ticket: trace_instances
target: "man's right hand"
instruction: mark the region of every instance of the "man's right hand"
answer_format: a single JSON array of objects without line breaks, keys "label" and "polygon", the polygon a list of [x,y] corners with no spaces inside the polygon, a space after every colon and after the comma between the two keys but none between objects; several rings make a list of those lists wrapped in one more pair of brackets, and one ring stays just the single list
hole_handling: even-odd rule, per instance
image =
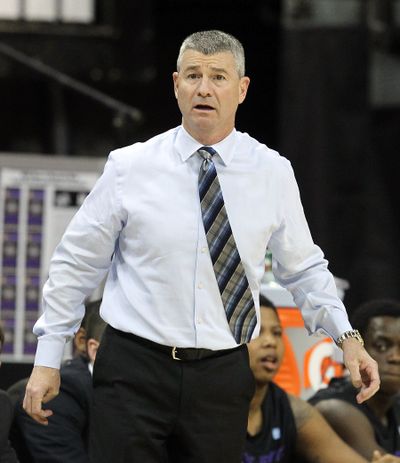
[{"label": "man's right hand", "polygon": [[28,382],[23,403],[24,410],[36,421],[41,424],[46,425],[48,424],[48,417],[54,413],[50,410],[46,409],[47,410],[42,409],[42,404],[48,402],[58,395],[60,384],[60,374],[59,369],[41,366],[35,366]]}]

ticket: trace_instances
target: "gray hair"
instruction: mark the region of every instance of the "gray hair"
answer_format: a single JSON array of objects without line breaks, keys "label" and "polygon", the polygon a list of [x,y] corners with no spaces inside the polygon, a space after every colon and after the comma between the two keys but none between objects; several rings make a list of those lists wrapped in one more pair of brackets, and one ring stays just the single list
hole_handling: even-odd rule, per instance
[{"label": "gray hair", "polygon": [[187,37],[183,42],[180,49],[177,61],[177,69],[179,72],[183,53],[187,50],[194,50],[206,55],[211,55],[222,52],[230,52],[234,57],[238,73],[240,78],[245,75],[245,58],[244,49],[239,40],[227,33],[217,30],[210,30],[208,31],[202,31],[194,33]]}]

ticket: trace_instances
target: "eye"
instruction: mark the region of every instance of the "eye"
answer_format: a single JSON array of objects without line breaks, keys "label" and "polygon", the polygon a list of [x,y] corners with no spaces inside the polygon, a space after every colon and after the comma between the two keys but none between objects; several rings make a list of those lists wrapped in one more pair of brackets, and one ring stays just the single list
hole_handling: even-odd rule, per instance
[{"label": "eye", "polygon": [[225,76],[219,74],[214,76],[214,80],[220,81],[225,80],[226,80]]},{"label": "eye", "polygon": [[195,73],[190,73],[192,74],[188,74],[187,77],[189,79],[194,79],[192,80],[199,78],[199,75]]},{"label": "eye", "polygon": [[386,340],[382,339],[377,339],[373,344],[376,350],[380,352],[384,352],[388,350],[389,346],[390,347],[388,342]]},{"label": "eye", "polygon": [[273,335],[276,337],[282,337],[283,331],[284,330],[278,329],[277,329],[273,331]]}]

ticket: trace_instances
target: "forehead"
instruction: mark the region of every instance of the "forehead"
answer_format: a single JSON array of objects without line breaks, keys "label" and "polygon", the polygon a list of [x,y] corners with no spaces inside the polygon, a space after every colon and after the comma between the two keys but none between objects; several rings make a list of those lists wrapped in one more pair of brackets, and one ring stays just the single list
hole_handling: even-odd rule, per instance
[{"label": "forehead", "polygon": [[372,336],[384,335],[387,337],[398,337],[400,340],[400,317],[386,316],[376,316],[371,319],[368,326],[367,335]]},{"label": "forehead", "polygon": [[261,327],[267,329],[274,326],[280,326],[281,324],[279,318],[277,314],[273,309],[263,306],[262,305],[260,309],[261,317]]},{"label": "forehead", "polygon": [[211,54],[206,55],[200,52],[193,50],[186,50],[182,55],[180,65],[182,69],[200,67],[219,68],[229,70],[235,69],[235,60],[233,54],[230,52],[222,52]]}]

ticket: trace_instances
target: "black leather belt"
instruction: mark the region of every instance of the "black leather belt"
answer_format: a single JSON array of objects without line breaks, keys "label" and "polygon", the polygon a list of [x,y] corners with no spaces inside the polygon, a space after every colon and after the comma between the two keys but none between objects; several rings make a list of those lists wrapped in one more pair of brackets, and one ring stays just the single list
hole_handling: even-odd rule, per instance
[{"label": "black leather belt", "polygon": [[231,353],[243,347],[243,345],[228,349],[217,350],[213,350],[202,348],[188,348],[173,346],[165,346],[133,334],[121,331],[114,328],[109,325],[108,328],[111,332],[121,337],[123,337],[139,344],[161,352],[175,360],[180,361],[192,361],[221,356]]}]

